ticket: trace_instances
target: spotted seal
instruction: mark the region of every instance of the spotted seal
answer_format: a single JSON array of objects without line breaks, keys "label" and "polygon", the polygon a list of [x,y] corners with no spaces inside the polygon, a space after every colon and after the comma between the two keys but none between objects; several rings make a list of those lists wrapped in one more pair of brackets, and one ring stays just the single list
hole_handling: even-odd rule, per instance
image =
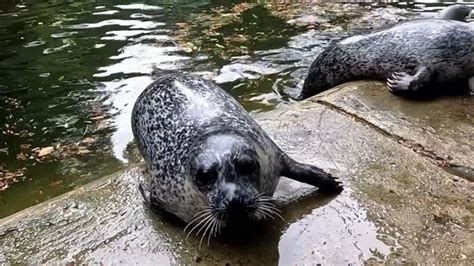
[{"label": "spotted seal", "polygon": [[447,88],[446,84],[462,81],[466,84],[468,79],[474,76],[474,23],[468,23],[454,20],[465,16],[465,9],[451,7],[444,15],[443,19],[422,19],[405,22],[387,29],[364,35],[353,36],[331,45],[315,58],[309,69],[299,99],[303,99],[348,81],[364,79],[373,79],[386,80],[388,89],[394,94],[413,95],[421,95],[428,94],[430,88]]},{"label": "spotted seal", "polygon": [[150,184],[140,184],[140,190],[146,202],[153,206],[172,214],[197,229],[203,230],[202,237],[213,235],[232,220],[247,219],[259,220],[279,214],[277,209],[270,199],[276,189],[280,175],[319,187],[320,191],[336,193],[342,191],[342,184],[333,176],[314,166],[296,162],[282,151],[233,97],[215,84],[195,75],[173,72],[159,74],[156,80],[143,91],[135,103],[132,113],[132,130],[140,152],[146,161],[151,178]]},{"label": "spotted seal", "polygon": [[467,19],[471,17],[470,16],[472,13],[472,8],[468,6],[461,4],[455,4],[447,7],[440,11],[436,17],[440,19],[451,20],[455,20],[465,22],[467,22]]}]

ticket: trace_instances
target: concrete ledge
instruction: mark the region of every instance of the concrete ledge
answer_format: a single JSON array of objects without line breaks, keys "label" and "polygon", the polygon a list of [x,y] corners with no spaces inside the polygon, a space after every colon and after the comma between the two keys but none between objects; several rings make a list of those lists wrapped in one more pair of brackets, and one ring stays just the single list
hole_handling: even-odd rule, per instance
[{"label": "concrete ledge", "polygon": [[322,103],[351,115],[367,122],[391,136],[410,145],[427,156],[445,163],[474,169],[474,134],[474,97],[457,96],[445,97],[427,101],[415,101],[409,100],[389,94],[384,83],[367,81],[368,82],[355,82],[347,83],[323,94],[318,97],[313,97],[310,101]]}]

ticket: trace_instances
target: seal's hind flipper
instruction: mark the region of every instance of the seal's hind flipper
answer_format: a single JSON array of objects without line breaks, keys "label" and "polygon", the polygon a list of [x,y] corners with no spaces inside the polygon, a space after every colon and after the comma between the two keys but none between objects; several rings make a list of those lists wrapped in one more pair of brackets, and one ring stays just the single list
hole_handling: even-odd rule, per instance
[{"label": "seal's hind flipper", "polygon": [[328,193],[339,193],[343,190],[343,186],[341,182],[335,177],[321,169],[317,167],[311,165],[299,163],[287,157],[286,162],[286,166],[282,171],[281,175],[292,179],[301,182],[306,183],[318,187],[320,191]]},{"label": "seal's hind flipper", "polygon": [[139,185],[139,190],[147,206],[151,206],[150,190],[147,185],[146,185],[142,182],[140,182]]},{"label": "seal's hind flipper", "polygon": [[412,93],[417,92],[421,89],[427,87],[430,83],[431,78],[431,74],[427,67],[419,67],[416,72],[414,76],[404,72],[396,72],[391,75],[387,80],[387,86],[389,91],[395,94]]}]

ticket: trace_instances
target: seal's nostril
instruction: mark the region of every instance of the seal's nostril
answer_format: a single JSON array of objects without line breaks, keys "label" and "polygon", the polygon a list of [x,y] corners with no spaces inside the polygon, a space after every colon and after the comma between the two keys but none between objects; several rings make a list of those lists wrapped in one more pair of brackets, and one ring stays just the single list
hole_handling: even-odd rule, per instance
[{"label": "seal's nostril", "polygon": [[247,213],[248,209],[247,205],[243,200],[239,199],[235,199],[235,200],[228,201],[228,204],[226,204],[226,209],[227,213],[231,216],[241,216]]}]

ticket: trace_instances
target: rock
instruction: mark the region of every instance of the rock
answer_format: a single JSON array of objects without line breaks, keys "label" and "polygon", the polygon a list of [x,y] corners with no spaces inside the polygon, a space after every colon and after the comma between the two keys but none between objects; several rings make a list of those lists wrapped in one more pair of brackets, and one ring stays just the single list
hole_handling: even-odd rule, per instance
[{"label": "rock", "polygon": [[375,127],[391,135],[396,139],[402,139],[402,142],[421,153],[435,160],[441,159],[458,166],[465,166],[474,170],[474,143],[472,139],[474,128],[474,98],[462,96],[456,97],[443,97],[430,101],[412,101],[389,94],[384,83],[380,82],[369,82],[362,81],[343,84],[330,91],[324,92],[318,97],[314,97],[310,101],[321,101],[339,108],[356,118],[366,121]]},{"label": "rock", "polygon": [[319,16],[313,15],[306,15],[308,16],[299,17],[288,21],[289,24],[295,24],[299,26],[317,25],[319,24],[328,22],[328,20],[323,18]]}]

